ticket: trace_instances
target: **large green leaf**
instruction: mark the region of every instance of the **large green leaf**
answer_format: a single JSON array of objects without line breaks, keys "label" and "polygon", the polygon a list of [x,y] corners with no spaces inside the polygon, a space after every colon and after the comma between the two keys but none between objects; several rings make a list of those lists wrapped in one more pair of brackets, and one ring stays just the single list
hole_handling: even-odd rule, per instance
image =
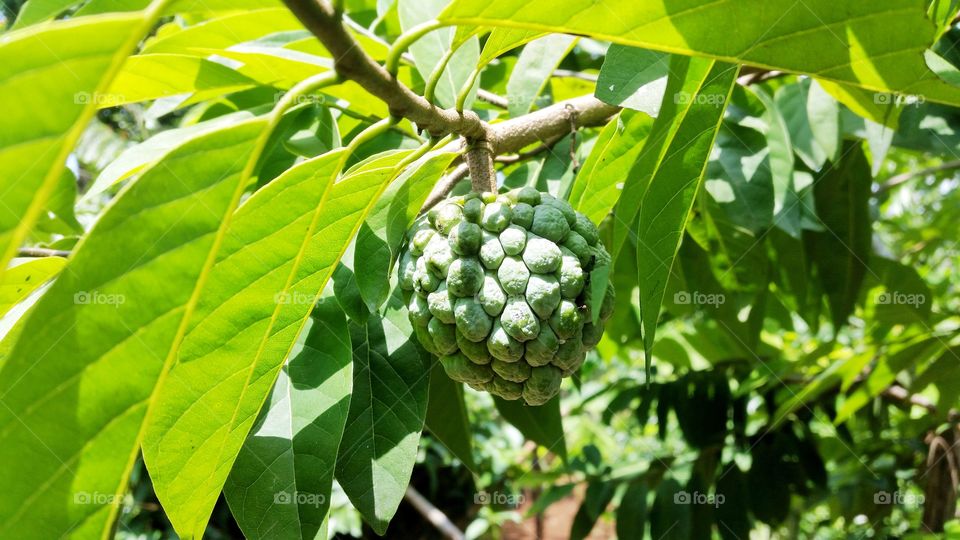
[{"label": "large green leaf", "polygon": [[569,199],[574,208],[595,223],[600,223],[617,203],[624,182],[641,151],[645,140],[654,122],[647,114],[627,110],[622,112],[602,130],[587,159],[577,174]]},{"label": "large green leaf", "polygon": [[158,16],[163,0],[158,0],[151,9],[140,13],[68,20],[26,28],[0,36],[0,95],[6,103],[17,103],[0,116],[0,169],[4,172],[0,180],[0,274],[42,214],[61,177],[67,157],[96,111],[96,104],[125,60]]},{"label": "large green leaf", "polygon": [[370,208],[393,177],[398,163],[410,152],[392,152],[370,159],[333,184],[346,152],[341,149],[293,167],[257,193],[237,211],[211,273],[209,284],[202,294],[177,359],[159,393],[155,415],[144,436],[143,454],[157,494],[167,510],[168,517],[182,536],[201,536],[231,466],[313,305]]},{"label": "large green leaf", "polygon": [[36,259],[20,260],[18,264],[8,269],[0,278],[0,316],[4,315],[14,306],[58,274],[64,267],[66,260],[60,257],[46,257]]},{"label": "large green leaf", "polygon": [[472,443],[472,433],[463,393],[463,384],[450,379],[439,362],[435,362],[431,369],[429,397],[426,420],[426,428],[438,439],[468,468],[476,473],[480,473],[474,461]]},{"label": "large green leaf", "polygon": [[355,278],[362,297],[370,311],[376,311],[389,295],[389,280],[391,269],[396,261],[407,231],[414,221],[431,190],[443,173],[458,154],[453,152],[434,152],[426,155],[408,166],[381,196],[358,232],[354,255],[361,263],[362,272],[356,273]]},{"label": "large green leaf", "polygon": [[30,463],[30,475],[15,467],[0,468],[0,536],[34,538],[70,536],[84,538],[106,536],[117,513],[128,475],[138,453],[144,422],[156,394],[156,387],[170,367],[202,283],[208,278],[216,250],[226,230],[225,222],[242,192],[241,171],[265,122],[252,121],[193,140],[167,155],[162,166],[147,171],[115,200],[74,252],[63,273],[32,310],[21,335],[0,373],[0,391],[5,405],[0,411],[0,458],[5,463]]},{"label": "large green leaf", "polygon": [[829,0],[808,0],[799,4],[793,0],[723,0],[706,3],[696,0],[663,0],[653,3],[638,3],[632,0],[566,0],[559,3],[552,0],[455,0],[440,16],[441,20],[452,24],[517,27],[590,36],[622,44],[680,54],[711,57],[723,61],[749,64],[779,70],[815,75],[822,79],[855,85],[874,91],[921,95],[927,100],[960,105],[960,90],[938,77],[928,66],[922,53],[934,43],[939,29],[926,17],[926,2],[922,0],[880,0],[873,2],[837,2]]},{"label": "large green leaf", "polygon": [[346,317],[332,297],[318,303],[279,376],[260,418],[243,445],[223,490],[233,514],[247,538],[283,538],[308,540],[316,539],[330,504],[330,495],[336,458],[347,417],[352,386],[352,351]]},{"label": "large green leaf", "polygon": [[812,247],[812,257],[816,264],[818,277],[827,296],[834,328],[842,327],[853,310],[866,274],[871,248],[872,230],[869,203],[872,178],[869,164],[859,143],[847,142],[844,146],[840,161],[830,165],[816,181],[814,188],[817,212],[825,232],[809,233]]},{"label": "large green leaf", "polygon": [[[202,58],[179,54],[150,54],[130,57],[110,88],[109,94],[105,95],[97,104],[102,107],[110,107],[167,97],[186,95],[199,100],[251,88],[257,85],[256,81],[225,65]],[[320,70],[314,69],[313,74]]]},{"label": "large green leaf", "polygon": [[543,405],[535,407],[528,406],[520,400],[509,401],[494,397],[496,407],[505,420],[514,426],[528,439],[542,446],[548,451],[556,454],[566,460],[567,456],[566,442],[563,428],[559,397],[555,397]]},{"label": "large green leaf", "polygon": [[193,138],[252,118],[254,114],[248,111],[238,111],[185,127],[162,131],[144,141],[125,150],[105,167],[83,195],[83,199],[88,200],[101,194],[115,184],[124,180],[137,173],[173,149]]},{"label": "large green leaf", "polygon": [[[640,198],[636,229],[641,313],[645,351],[648,362],[653,344],[661,304],[686,223],[700,185],[738,69],[734,66],[709,60],[674,57],[671,66],[671,77],[660,113],[644,148],[644,155],[630,181],[646,178],[650,181],[639,181],[647,186]],[[624,208],[622,198],[617,215],[617,226],[628,225],[634,220],[619,221],[625,217],[619,210]]]},{"label": "large green leaf", "polygon": [[282,6],[227,14],[183,29],[178,28],[180,23],[175,22],[163,27],[156,38],[148,41],[140,54],[168,53],[173,54],[190,54],[201,49],[223,49],[244,42],[251,41],[269,34],[300,29],[302,26],[290,11]]},{"label": "large green leaf", "polygon": [[404,496],[416,459],[420,436],[424,423],[428,398],[429,374],[428,355],[411,336],[412,331],[402,299],[395,295],[388,303],[382,317],[372,314],[363,325],[350,322],[350,333],[354,350],[354,386],[347,426],[337,461],[336,478],[364,519],[379,534],[383,534]]}]

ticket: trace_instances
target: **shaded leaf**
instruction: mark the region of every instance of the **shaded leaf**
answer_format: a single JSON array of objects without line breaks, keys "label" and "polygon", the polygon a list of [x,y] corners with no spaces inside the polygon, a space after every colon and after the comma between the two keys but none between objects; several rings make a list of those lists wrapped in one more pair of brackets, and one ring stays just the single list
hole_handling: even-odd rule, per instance
[{"label": "shaded leaf", "polygon": [[609,104],[638,110],[655,118],[658,114],[666,87],[670,61],[668,53],[614,44],[607,50],[597,83],[595,95],[599,99]]},{"label": "shaded leaf", "polygon": [[349,408],[352,385],[352,351],[346,319],[336,303],[329,298],[318,303],[279,376],[259,419],[245,441],[224,487],[224,493],[234,516],[247,538],[318,538],[329,506],[334,467]]},{"label": "shaded leaf", "polygon": [[463,384],[450,379],[439,362],[435,362],[431,369],[429,397],[426,420],[426,428],[470,470],[476,473],[480,473],[474,460],[472,444],[472,433],[463,394]]},{"label": "shaded leaf", "polygon": [[574,37],[558,34],[551,34],[535,40],[527,44],[521,52],[507,83],[507,89],[508,109],[511,116],[518,116],[529,112],[533,106],[535,100],[542,91],[553,72],[577,41]]},{"label": "shaded leaf", "polygon": [[411,338],[412,332],[402,300],[395,295],[387,305],[383,318],[371,314],[364,326],[350,322],[350,333],[354,350],[354,388],[347,425],[337,462],[336,478],[366,522],[379,534],[383,534],[402,500],[416,460],[418,445],[427,409],[429,379],[428,354]]},{"label": "shaded leaf", "polygon": [[143,455],[159,498],[165,506],[167,516],[182,535],[201,536],[230,469],[312,307],[365,216],[395,174],[396,166],[407,152],[395,152],[371,158],[333,183],[342,165],[343,151],[337,151],[297,165],[254,194],[237,212],[228,231],[177,358],[158,396],[156,415],[144,434]]},{"label": "shaded leaf", "polygon": [[560,402],[559,397],[555,397],[543,405],[535,407],[528,406],[520,400],[507,401],[494,396],[494,401],[497,409],[506,420],[515,427],[528,439],[542,446],[548,451],[557,454],[566,461],[567,452],[560,410]]}]

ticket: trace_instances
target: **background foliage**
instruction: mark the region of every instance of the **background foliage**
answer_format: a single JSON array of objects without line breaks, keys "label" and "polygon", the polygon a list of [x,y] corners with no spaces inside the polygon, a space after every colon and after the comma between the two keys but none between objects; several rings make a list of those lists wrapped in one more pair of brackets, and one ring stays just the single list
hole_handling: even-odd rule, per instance
[{"label": "background foliage", "polygon": [[[456,126],[425,133],[353,77],[289,9],[275,0],[2,0],[0,94],[9,105],[0,117],[0,458],[0,537],[301,538],[344,536],[435,537],[441,533],[414,509],[420,493],[471,538],[517,538],[523,527],[572,538],[918,537],[945,529],[956,534],[957,402],[960,392],[957,221],[960,217],[960,133],[956,1],[682,2],[463,0],[340,1],[346,31],[370,59],[396,65],[396,80],[445,109],[472,111],[494,130],[551,114],[561,131],[531,123],[533,143],[499,150],[496,181],[506,189],[528,185],[564,198],[598,224],[612,255],[617,307],[604,339],[558,398],[539,408],[495,399],[452,382],[415,340],[392,273],[408,228],[429,199],[470,190]],[[598,123],[581,119],[610,105]]]}]

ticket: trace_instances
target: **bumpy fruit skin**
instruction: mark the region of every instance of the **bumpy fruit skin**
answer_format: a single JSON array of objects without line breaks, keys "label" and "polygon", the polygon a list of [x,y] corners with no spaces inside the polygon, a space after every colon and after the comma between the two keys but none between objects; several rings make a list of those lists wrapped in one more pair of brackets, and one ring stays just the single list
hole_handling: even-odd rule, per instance
[{"label": "bumpy fruit skin", "polygon": [[407,293],[409,317],[419,341],[430,352],[438,356],[450,378],[509,400],[523,399],[529,405],[542,405],[559,393],[561,379],[577,372],[589,351],[599,342],[613,305],[613,288],[608,286],[595,325],[590,312],[592,288],[590,282],[591,269],[610,264],[610,256],[600,242],[597,228],[589,219],[573,210],[568,203],[528,187],[501,194],[470,194],[442,202],[411,228],[398,268],[399,285]]}]

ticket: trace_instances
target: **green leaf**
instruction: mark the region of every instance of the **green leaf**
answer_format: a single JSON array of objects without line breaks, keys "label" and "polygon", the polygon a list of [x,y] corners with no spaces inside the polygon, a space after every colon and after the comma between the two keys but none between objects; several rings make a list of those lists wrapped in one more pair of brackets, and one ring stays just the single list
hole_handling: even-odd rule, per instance
[{"label": "green leaf", "polygon": [[[668,84],[663,107],[644,148],[644,155],[638,165],[640,178],[649,178],[642,196],[636,225],[641,312],[645,352],[648,363],[664,294],[686,223],[701,182],[730,92],[736,80],[737,67],[712,61],[675,57],[670,72],[678,76]],[[621,197],[620,208],[633,208],[624,205],[625,199]],[[628,218],[626,223],[629,227],[634,219]]]},{"label": "green leaf", "polygon": [[812,248],[812,257],[816,264],[818,277],[827,296],[834,328],[840,328],[854,309],[866,272],[871,249],[872,230],[869,206],[871,180],[870,166],[859,143],[849,141],[844,146],[841,160],[827,168],[814,184],[814,194],[817,213],[826,232],[810,233]]},{"label": "green leaf", "polygon": [[66,264],[66,259],[59,257],[45,257],[35,259],[21,260],[16,265],[9,268],[0,278],[0,316],[6,314],[9,310],[47,282],[57,276]]},{"label": "green leaf", "polygon": [[80,3],[83,0],[28,0],[23,4],[11,29],[18,29],[43,21],[54,18],[69,8]]},{"label": "green leaf", "polygon": [[634,109],[645,113],[653,117],[657,117],[666,86],[670,59],[668,53],[614,44],[608,49],[598,78],[595,95],[599,99],[609,104]]},{"label": "green leaf", "polygon": [[774,213],[774,188],[770,165],[772,149],[768,147],[766,138],[758,131],[728,122],[723,122],[717,137],[715,158],[708,165],[704,182],[704,189],[726,220],[734,226],[757,234],[769,228],[773,221]]},{"label": "green leaf", "polygon": [[484,66],[503,54],[513,49],[536,39],[543,35],[544,33],[533,30],[506,28],[494,28],[490,33],[485,42],[478,61],[478,66]]},{"label": "green leaf", "polygon": [[650,513],[650,525],[651,537],[662,540],[686,540],[690,537],[691,525],[690,521],[691,515],[690,506],[687,501],[690,496],[674,478],[666,478],[659,485]]},{"label": "green leaf", "polygon": [[168,97],[184,95],[190,96],[195,100],[201,100],[255,87],[258,82],[225,65],[202,58],[187,55],[171,54],[151,54],[130,57],[112,84],[109,92],[96,104],[102,107],[110,107]]},{"label": "green leaf", "polygon": [[793,142],[787,123],[773,98],[761,89],[756,89],[754,93],[766,108],[763,118],[768,127],[766,133],[769,152],[769,164],[773,182],[774,196],[774,224],[795,238],[800,238],[802,226],[802,208],[796,186],[797,173],[795,169],[795,162]]},{"label": "green leaf", "polygon": [[266,9],[258,9],[226,14],[182,29],[179,22],[170,23],[159,30],[157,38],[148,41],[139,54],[195,54],[202,49],[224,49],[237,44],[255,40],[269,34],[302,29],[302,26],[294,15],[286,7],[273,7]]},{"label": "green leaf", "polygon": [[[478,61],[480,53],[479,40],[474,36],[464,41],[452,55],[437,85],[435,94],[437,102],[445,109],[455,106],[457,94],[468,80]],[[424,80],[428,79],[447,51],[453,46],[459,45],[454,43],[456,30],[452,27],[435,30],[425,35],[409,48],[417,69]],[[398,11],[402,29],[406,31],[417,25],[434,19],[447,4],[449,0],[398,0]],[[472,98],[465,101],[465,108],[469,108],[472,103]]]},{"label": "green leaf", "polygon": [[439,362],[434,362],[431,372],[429,395],[426,420],[426,428],[470,470],[478,474],[482,472],[478,469],[473,456],[472,433],[463,394],[463,384],[450,379]]},{"label": "green leaf", "polygon": [[745,476],[735,462],[731,462],[723,468],[716,482],[716,499],[719,504],[721,495],[724,501],[716,506],[715,515],[718,532],[723,540],[740,540],[750,537],[751,524],[748,512],[748,495]]},{"label": "green leaf", "polygon": [[0,207],[0,276],[45,209],[60,180],[67,157],[96,111],[96,103],[137,43],[153,24],[159,13],[159,3],[146,12],[89,19],[75,19],[27,28],[5,34],[0,39],[0,85],[4,101],[17,104],[0,117],[0,170],[7,171],[0,180],[3,203]]},{"label": "green leaf", "polygon": [[[815,75],[820,78],[862,87],[872,91],[920,95],[931,101],[960,105],[960,91],[933,73],[920,53],[930,47],[938,36],[938,29],[926,16],[926,1],[879,0],[875,2],[838,5],[828,0],[809,0],[799,8],[793,0],[770,0],[760,9],[752,2],[691,3],[684,0],[666,0],[642,8],[630,0],[572,0],[559,9],[553,0],[455,0],[439,17],[441,21],[462,25],[503,26],[584,35],[621,44],[678,54],[704,56],[728,62],[748,64],[778,70]],[[897,28],[896,39],[891,39],[889,28]]]},{"label": "green leaf", "polygon": [[902,371],[909,368],[923,365],[932,358],[946,352],[947,344],[940,335],[921,339],[895,349],[880,357],[877,362],[864,381],[845,399],[840,407],[834,420],[835,424],[843,423],[873,399],[885,391],[889,386],[895,382],[898,374]]},{"label": "green leaf", "polygon": [[775,98],[776,107],[782,115],[790,134],[790,139],[797,154],[811,170],[818,171],[827,160],[836,160],[840,147],[840,130],[839,126],[840,114],[838,103],[817,84],[809,79],[802,79],[796,83],[783,86],[776,91]]},{"label": "green leaf", "polygon": [[433,187],[458,154],[454,152],[438,152],[428,154],[408,166],[381,196],[358,232],[354,254],[355,261],[360,261],[363,270],[355,275],[356,282],[369,311],[376,312],[389,295],[389,280],[391,271],[398,257],[404,238]]},{"label": "green leaf", "polygon": [[560,409],[560,402],[559,397],[555,397],[543,405],[535,407],[528,406],[520,400],[508,401],[494,396],[495,406],[505,420],[514,426],[528,439],[542,446],[548,451],[559,455],[563,460],[567,460],[567,451]]},{"label": "green leaf", "polygon": [[520,116],[530,111],[536,98],[542,91],[553,72],[575,44],[577,38],[560,34],[551,34],[535,40],[529,43],[523,48],[507,83],[507,89],[508,109],[511,116]]},{"label": "green leaf", "polygon": [[0,469],[0,480],[5,488],[0,496],[0,537],[98,537],[108,535],[139,448],[145,419],[155,399],[157,385],[167,373],[217,249],[226,229],[225,222],[239,199],[243,185],[241,171],[265,122],[252,121],[193,140],[167,155],[162,166],[147,171],[115,200],[74,252],[65,269],[32,310],[17,343],[0,373],[0,389],[5,405],[0,412],[0,455],[5,463],[30,463],[31,475],[10,467]]},{"label": "green leaf", "polygon": [[889,324],[907,324],[915,322],[925,323],[931,315],[933,295],[928,285],[920,276],[916,268],[883,257],[875,256],[870,258],[868,272],[884,286],[884,292],[872,296],[868,304],[873,306],[873,313],[876,320]]},{"label": "green leaf", "polygon": [[129,147],[102,170],[83,196],[81,201],[89,200],[107,190],[112,186],[128,178],[150,165],[170,151],[195,138],[253,118],[253,114],[248,111],[238,111],[185,127],[162,131],[139,144]]},{"label": "green leaf", "polygon": [[593,481],[588,484],[584,499],[575,516],[572,525],[570,535],[570,540],[582,540],[588,536],[599,518],[611,501],[616,490],[616,483],[611,481]]},{"label": "green leaf", "polygon": [[201,536],[232,465],[312,307],[365,216],[396,171],[397,164],[409,152],[393,152],[370,159],[333,184],[346,151],[337,151],[295,166],[255,194],[236,212],[178,355],[158,395],[155,414],[144,435],[143,454],[155,488],[169,518],[181,536]]},{"label": "green leaf", "polygon": [[245,441],[224,487],[224,492],[233,514],[247,538],[299,538],[304,540],[316,538],[329,508],[333,473],[340,441],[346,422],[352,386],[352,350],[346,318],[332,297],[317,304],[278,378],[258,421]]},{"label": "green leaf", "polygon": [[641,479],[633,482],[629,485],[621,500],[616,513],[616,532],[618,538],[643,538],[647,519],[647,498],[648,490],[646,481]]},{"label": "green leaf", "polygon": [[595,223],[600,223],[610,212],[619,198],[623,184],[643,147],[643,143],[650,132],[653,122],[648,115],[629,110],[625,110],[607,124],[601,132],[588,157],[577,174],[569,199],[574,208]]},{"label": "green leaf", "polygon": [[348,420],[337,461],[336,478],[365,521],[382,536],[404,496],[416,459],[419,441],[427,409],[429,378],[428,355],[412,337],[412,331],[402,299],[396,294],[390,300],[382,318],[372,314],[364,325],[350,323],[354,363],[354,387]]}]

